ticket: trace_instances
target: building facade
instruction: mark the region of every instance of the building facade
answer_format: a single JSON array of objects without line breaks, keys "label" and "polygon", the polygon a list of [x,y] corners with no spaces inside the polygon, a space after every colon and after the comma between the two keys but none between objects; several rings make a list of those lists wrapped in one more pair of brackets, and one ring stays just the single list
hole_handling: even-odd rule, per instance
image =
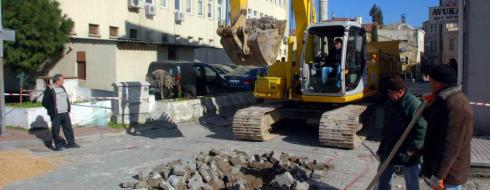
[{"label": "building facade", "polygon": [[[435,23],[429,21],[423,22],[423,29],[426,33],[425,41],[426,53],[426,59],[428,65],[435,65],[439,64],[448,63],[450,59],[454,58],[454,59],[458,60],[458,42],[459,28],[457,22]],[[440,6],[454,7],[458,6],[458,0],[440,0]]]},{"label": "building facade", "polygon": [[425,51],[424,44],[424,40],[425,32],[421,29],[415,28],[406,23],[402,18],[402,22],[383,26],[378,29],[378,41],[387,41],[400,40],[400,60],[402,64],[402,69],[406,72],[407,76],[411,78],[414,77],[418,79],[422,79],[421,69],[422,70],[421,64],[423,55]]},{"label": "building facade", "polygon": [[[144,81],[150,63],[159,60],[197,60],[208,63],[231,63],[220,44],[220,38],[216,33],[218,26],[227,22],[227,0],[130,0],[126,1],[114,0],[58,0],[63,14],[74,21],[74,27],[71,33],[71,43],[67,44],[63,56],[57,62],[49,74],[60,73],[65,75],[78,77],[80,87],[102,90],[112,90],[112,83],[122,81]],[[272,16],[277,19],[287,19],[287,3],[283,0],[254,0],[249,2],[250,11],[260,16]]]}]

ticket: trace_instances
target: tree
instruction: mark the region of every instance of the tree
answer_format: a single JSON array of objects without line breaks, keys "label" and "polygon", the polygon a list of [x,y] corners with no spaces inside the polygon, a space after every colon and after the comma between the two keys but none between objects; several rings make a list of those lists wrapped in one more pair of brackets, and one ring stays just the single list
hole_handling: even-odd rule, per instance
[{"label": "tree", "polygon": [[5,28],[10,28],[16,30],[16,42],[6,42],[5,47],[5,52],[6,64],[11,66],[17,70],[25,71],[29,72],[39,70],[50,58],[61,54],[65,43],[69,42],[69,34],[73,26],[73,22],[66,15],[62,15],[57,1],[49,0],[2,0],[3,24]]},{"label": "tree", "polygon": [[380,25],[382,25],[384,24],[383,17],[383,13],[380,7],[376,4],[374,4],[372,8],[370,10],[369,14],[372,18],[372,22],[376,23]]},{"label": "tree", "polygon": [[381,8],[376,4],[374,4],[372,8],[370,10],[369,14],[372,18],[373,25],[373,29],[371,34],[372,36],[372,40],[373,42],[377,42],[378,40],[378,26],[384,24],[383,18],[383,14]]}]

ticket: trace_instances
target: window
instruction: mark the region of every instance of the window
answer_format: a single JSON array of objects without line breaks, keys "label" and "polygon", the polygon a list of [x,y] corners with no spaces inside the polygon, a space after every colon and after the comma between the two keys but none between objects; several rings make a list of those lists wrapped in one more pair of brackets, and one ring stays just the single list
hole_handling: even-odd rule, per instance
[{"label": "window", "polygon": [[214,43],[214,40],[213,39],[209,39],[209,44],[211,47]]},{"label": "window", "polygon": [[145,40],[148,41],[152,41],[153,32],[151,31],[145,31]]},{"label": "window", "polygon": [[203,16],[204,12],[204,4],[203,0],[198,0],[198,14],[199,16]]},{"label": "window", "polygon": [[[363,38],[364,32],[358,28],[352,27],[354,28],[349,29],[349,35],[347,43],[347,51],[345,65],[345,70],[349,72],[346,74],[345,79],[346,91],[350,91],[356,88],[360,81],[365,64],[365,60],[362,58],[364,54],[364,50],[363,45],[365,42]],[[406,58],[407,63],[409,58]]]},{"label": "window", "polygon": [[160,6],[163,8],[167,8],[167,0],[160,0]]},{"label": "window", "polygon": [[168,50],[168,59],[171,60],[175,60],[177,59],[177,55],[176,48],[175,46],[170,46]]},{"label": "window", "polygon": [[136,29],[130,29],[129,34],[130,39],[137,39],[138,37],[138,30]]},{"label": "window", "polygon": [[192,0],[186,0],[186,12],[190,14],[192,13]]},{"label": "window", "polygon": [[204,67],[206,77],[209,78],[216,78],[218,75],[214,70],[207,66]]},{"label": "window", "polygon": [[89,24],[89,36],[98,37],[100,37],[99,30],[99,25],[95,24]]},{"label": "window", "polygon": [[175,5],[174,3],[175,9],[176,10],[178,11],[181,10],[181,1],[179,0],[175,0]]},{"label": "window", "polygon": [[154,4],[154,0],[145,0],[146,4],[149,4],[153,5]]},{"label": "window", "polygon": [[110,26],[109,31],[110,29],[110,38],[117,38],[118,36],[118,27]]},{"label": "window", "polygon": [[258,12],[256,11],[254,11],[253,18],[258,18]]},{"label": "window", "polygon": [[164,33],[162,33],[161,36],[161,42],[168,42],[168,34]]},{"label": "window", "polygon": [[247,19],[251,19],[252,17],[252,15],[253,11],[251,9],[247,9]]},{"label": "window", "polygon": [[218,0],[217,3],[218,3],[217,8],[217,19],[219,20],[223,20],[223,0]]},{"label": "window", "polygon": [[81,51],[77,52],[77,75],[78,79],[82,80],[86,80],[86,55],[84,51]]},{"label": "window", "polygon": [[212,13],[213,11],[212,0],[208,0],[207,3],[207,15],[210,19],[211,18],[213,17]]},{"label": "window", "polygon": [[450,51],[454,51],[455,49],[455,39],[449,39],[449,49]]}]

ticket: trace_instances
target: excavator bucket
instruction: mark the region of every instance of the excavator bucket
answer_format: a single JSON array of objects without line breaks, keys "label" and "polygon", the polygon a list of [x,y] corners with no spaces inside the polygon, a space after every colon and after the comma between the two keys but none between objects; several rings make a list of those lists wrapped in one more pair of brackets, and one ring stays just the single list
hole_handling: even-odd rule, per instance
[{"label": "excavator bucket", "polygon": [[246,20],[244,15],[241,15],[237,22],[232,26],[219,27],[217,34],[221,36],[220,44],[221,43],[225,51],[230,58],[232,62],[238,65],[251,66],[255,66],[272,65],[276,60],[282,40],[283,40],[286,21],[276,20],[271,17],[266,17],[259,19],[250,19]]}]

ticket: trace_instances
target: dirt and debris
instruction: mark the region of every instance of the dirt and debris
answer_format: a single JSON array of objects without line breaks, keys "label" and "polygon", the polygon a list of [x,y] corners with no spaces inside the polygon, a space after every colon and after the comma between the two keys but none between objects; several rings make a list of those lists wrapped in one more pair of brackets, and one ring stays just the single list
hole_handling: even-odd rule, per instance
[{"label": "dirt and debris", "polygon": [[286,21],[284,20],[277,20],[272,17],[268,16],[270,17],[264,17],[256,19],[247,19],[246,23],[248,30],[252,33],[261,31],[265,30],[276,29],[280,29],[280,34],[282,34],[285,32],[281,30],[285,28]]},{"label": "dirt and debris", "polygon": [[0,151],[0,190],[7,185],[16,181],[27,179],[42,175],[46,173],[55,169],[56,167],[55,163],[58,159],[51,157],[36,157],[27,151],[19,150],[15,150],[11,151]]},{"label": "dirt and debris", "polygon": [[177,160],[159,165],[151,170],[149,174],[141,172],[139,173],[137,182],[125,182],[120,184],[121,188],[143,189],[156,190],[208,190],[219,189],[242,190],[256,189],[271,190],[280,190],[293,189],[297,190],[318,189],[324,189],[319,181],[326,173],[331,166],[325,163],[310,159],[306,157],[300,157],[283,153],[269,152],[262,154],[250,154],[246,152],[235,150],[231,153],[227,153],[217,149],[213,149],[207,153],[202,152],[196,155],[190,161]]}]

